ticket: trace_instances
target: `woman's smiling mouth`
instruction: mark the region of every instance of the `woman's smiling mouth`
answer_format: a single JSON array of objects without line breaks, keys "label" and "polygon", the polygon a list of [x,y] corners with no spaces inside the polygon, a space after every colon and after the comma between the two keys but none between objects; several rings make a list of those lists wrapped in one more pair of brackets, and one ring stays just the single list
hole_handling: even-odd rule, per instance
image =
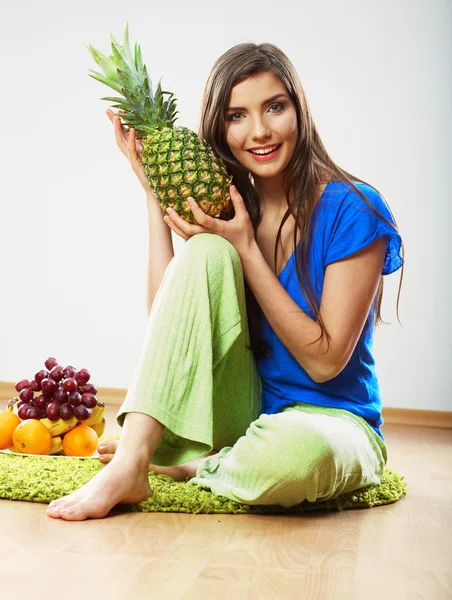
[{"label": "woman's smiling mouth", "polygon": [[253,155],[256,160],[261,161],[270,160],[276,156],[282,144],[276,144],[274,145],[260,148],[252,149],[248,150],[249,153]]}]

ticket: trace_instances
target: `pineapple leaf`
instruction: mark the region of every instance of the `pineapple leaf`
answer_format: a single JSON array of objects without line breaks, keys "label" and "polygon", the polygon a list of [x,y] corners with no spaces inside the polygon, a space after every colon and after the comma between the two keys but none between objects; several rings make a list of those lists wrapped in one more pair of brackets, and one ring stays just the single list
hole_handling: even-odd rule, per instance
[{"label": "pineapple leaf", "polygon": [[102,53],[91,46],[87,46],[88,50],[95,61],[102,69],[107,77],[116,78],[116,68],[113,61],[108,57]]},{"label": "pineapple leaf", "polygon": [[110,33],[110,40],[113,46],[114,43],[116,46],[120,46],[120,45],[116,40],[113,35],[113,34]]},{"label": "pineapple leaf", "polygon": [[116,81],[111,81],[113,80],[108,79],[101,74],[94,71],[90,70],[93,74],[89,73],[89,76],[98,81],[105,84],[113,89],[119,93],[122,93],[123,89],[122,86],[118,85]]},{"label": "pineapple leaf", "polygon": [[145,132],[149,133],[154,129],[164,127],[172,127],[177,119],[178,112],[176,109],[177,101],[172,92],[162,90],[161,77],[154,94],[153,85],[146,67],[143,63],[140,45],[136,42],[132,54],[127,21],[125,29],[123,47],[118,43],[112,34],[110,34],[112,55],[108,57],[90,46],[88,48],[95,62],[100,65],[106,76],[91,69],[90,76],[113,89],[123,97],[106,97],[101,99],[116,103],[115,108],[120,108],[125,111],[123,115],[125,122],[136,129],[137,135]]},{"label": "pineapple leaf", "polygon": [[132,71],[135,66],[133,58],[131,52],[129,41],[128,22],[127,22],[124,36],[123,51],[128,64],[130,65]]},{"label": "pineapple leaf", "polygon": [[142,67],[142,58],[141,49],[137,42],[135,45],[134,52],[134,60],[135,66],[138,72]]},{"label": "pineapple leaf", "polygon": [[125,90],[134,90],[135,87],[136,89],[136,81],[131,77],[130,72],[126,70],[124,71],[120,68],[118,67],[117,71],[118,75],[118,80]]},{"label": "pineapple leaf", "polygon": [[128,67],[127,63],[122,55],[121,51],[119,46],[113,43],[112,44],[112,48],[114,61],[117,69],[121,67],[126,71]]},{"label": "pineapple leaf", "polygon": [[121,106],[121,108],[125,109],[125,110],[129,108],[129,103],[124,98],[110,97],[104,97],[100,99],[103,100],[105,100],[111,102],[116,102],[120,104]]}]

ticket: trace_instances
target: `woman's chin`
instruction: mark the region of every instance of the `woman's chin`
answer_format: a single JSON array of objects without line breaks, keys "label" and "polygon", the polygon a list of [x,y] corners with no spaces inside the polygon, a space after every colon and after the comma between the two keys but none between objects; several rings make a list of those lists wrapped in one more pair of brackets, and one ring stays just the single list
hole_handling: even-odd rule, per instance
[{"label": "woman's chin", "polygon": [[284,169],[280,166],[279,168],[275,166],[273,167],[269,165],[268,168],[254,169],[250,169],[250,172],[254,180],[263,180],[277,177],[283,174]]}]

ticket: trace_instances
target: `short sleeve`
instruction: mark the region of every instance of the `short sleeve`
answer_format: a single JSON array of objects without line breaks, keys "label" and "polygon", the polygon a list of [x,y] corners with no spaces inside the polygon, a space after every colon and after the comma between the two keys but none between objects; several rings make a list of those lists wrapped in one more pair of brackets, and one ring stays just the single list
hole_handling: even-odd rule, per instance
[{"label": "short sleeve", "polygon": [[355,190],[349,191],[338,205],[328,231],[325,254],[325,268],[329,264],[346,258],[363,249],[385,234],[387,238],[386,252],[382,275],[388,275],[398,270],[403,265],[403,259],[400,254],[402,239],[396,228],[394,221],[384,200],[378,192],[366,184],[358,184],[359,189],[363,192],[368,200],[381,215],[393,225],[389,225],[373,212]]}]

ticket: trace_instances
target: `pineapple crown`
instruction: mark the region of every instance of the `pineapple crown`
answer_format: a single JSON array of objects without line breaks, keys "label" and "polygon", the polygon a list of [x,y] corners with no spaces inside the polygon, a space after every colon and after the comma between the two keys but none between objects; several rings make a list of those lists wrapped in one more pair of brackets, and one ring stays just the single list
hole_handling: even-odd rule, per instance
[{"label": "pineapple crown", "polygon": [[140,47],[136,41],[133,56],[129,44],[128,22],[127,21],[124,37],[124,43],[122,47],[111,34],[112,55],[108,57],[91,46],[86,46],[95,61],[102,69],[105,75],[90,69],[89,76],[107,85],[119,93],[123,97],[105,97],[100,99],[117,103],[112,106],[122,110],[121,117],[128,125],[136,130],[138,139],[158,128],[173,127],[177,118],[176,101],[172,92],[162,90],[160,80],[154,94],[152,88],[152,83],[148,75],[146,67],[142,62],[142,56]]}]

